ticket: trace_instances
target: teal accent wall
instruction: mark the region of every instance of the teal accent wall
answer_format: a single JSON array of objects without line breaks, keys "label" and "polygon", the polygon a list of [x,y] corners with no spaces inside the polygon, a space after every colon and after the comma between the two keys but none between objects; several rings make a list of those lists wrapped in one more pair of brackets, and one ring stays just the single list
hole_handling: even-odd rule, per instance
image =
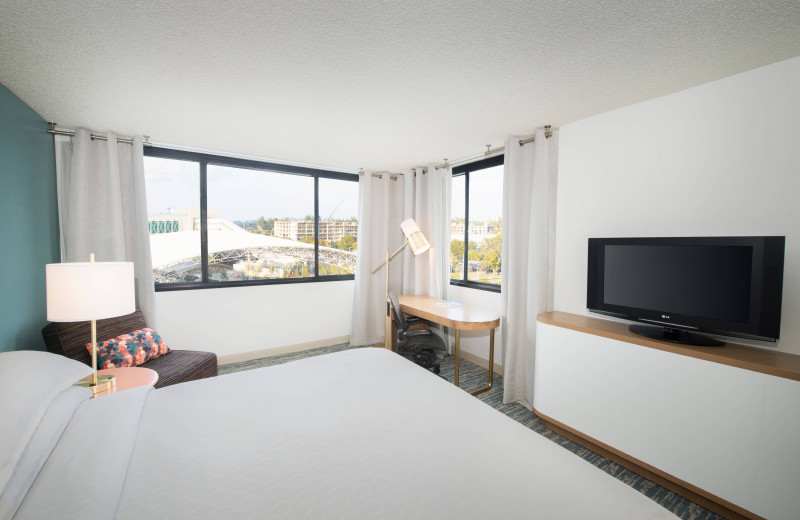
[{"label": "teal accent wall", "polygon": [[5,87],[0,86],[0,351],[45,348],[40,330],[46,323],[45,264],[60,262],[55,165],[53,136],[46,132],[48,125],[41,117]]}]

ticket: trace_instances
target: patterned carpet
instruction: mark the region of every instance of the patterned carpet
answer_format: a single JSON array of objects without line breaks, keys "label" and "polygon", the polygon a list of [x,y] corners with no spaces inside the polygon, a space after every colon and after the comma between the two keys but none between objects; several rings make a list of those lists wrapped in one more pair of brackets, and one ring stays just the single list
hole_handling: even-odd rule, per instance
[{"label": "patterned carpet", "polygon": [[[502,404],[503,378],[495,374],[492,390],[475,397],[520,423],[577,455],[640,492],[684,520],[725,520],[723,517],[704,508],[687,499],[668,490],[638,474],[623,467],[545,428],[540,418],[520,404]],[[219,366],[219,375],[280,364],[311,356],[326,354],[351,348],[348,343],[296,353],[264,358]],[[487,370],[462,359],[460,370],[460,386],[468,392],[486,385],[488,374]],[[454,375],[454,358],[448,355],[441,363],[441,375],[452,383]]]}]

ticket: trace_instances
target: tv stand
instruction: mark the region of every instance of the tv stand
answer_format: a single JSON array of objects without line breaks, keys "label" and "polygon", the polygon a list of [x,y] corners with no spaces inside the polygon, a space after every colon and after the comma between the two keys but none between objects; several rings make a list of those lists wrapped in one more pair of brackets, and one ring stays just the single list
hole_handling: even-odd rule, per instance
[{"label": "tv stand", "polygon": [[538,316],[535,356],[533,410],[550,427],[577,442],[731,520],[798,520],[800,469],[800,356],[732,343],[713,348],[686,345],[647,338],[628,329],[630,324],[561,312],[550,312]]},{"label": "tv stand", "polygon": [[673,328],[665,326],[647,325],[642,325],[636,324],[629,327],[631,331],[649,338],[676,343],[695,346],[724,346],[725,342],[720,341],[705,335],[680,329]]}]

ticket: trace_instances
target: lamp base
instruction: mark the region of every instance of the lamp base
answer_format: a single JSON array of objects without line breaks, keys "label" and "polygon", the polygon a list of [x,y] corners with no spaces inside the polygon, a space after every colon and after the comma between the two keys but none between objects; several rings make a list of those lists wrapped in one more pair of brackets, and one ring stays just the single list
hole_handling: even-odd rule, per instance
[{"label": "lamp base", "polygon": [[115,376],[109,375],[97,375],[97,385],[92,385],[92,376],[80,380],[74,385],[89,388],[93,391],[93,394],[97,394],[103,392],[117,388],[116,387],[116,380]]}]

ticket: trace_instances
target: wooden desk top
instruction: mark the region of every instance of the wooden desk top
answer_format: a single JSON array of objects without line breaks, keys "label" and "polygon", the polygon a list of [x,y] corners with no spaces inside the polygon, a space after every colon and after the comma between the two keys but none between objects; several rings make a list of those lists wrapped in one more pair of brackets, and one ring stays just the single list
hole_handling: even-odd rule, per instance
[{"label": "wooden desk top", "polygon": [[489,330],[498,327],[500,323],[500,315],[483,309],[460,304],[456,305],[437,305],[444,300],[421,295],[399,295],[399,302],[402,311],[415,316],[449,327],[460,330]]},{"label": "wooden desk top", "polygon": [[719,347],[708,347],[684,345],[648,338],[630,331],[627,323],[557,311],[539,314],[537,318],[540,322],[586,333],[640,345],[646,347],[723,364],[792,380],[800,381],[800,356],[792,354],[732,343]]}]

